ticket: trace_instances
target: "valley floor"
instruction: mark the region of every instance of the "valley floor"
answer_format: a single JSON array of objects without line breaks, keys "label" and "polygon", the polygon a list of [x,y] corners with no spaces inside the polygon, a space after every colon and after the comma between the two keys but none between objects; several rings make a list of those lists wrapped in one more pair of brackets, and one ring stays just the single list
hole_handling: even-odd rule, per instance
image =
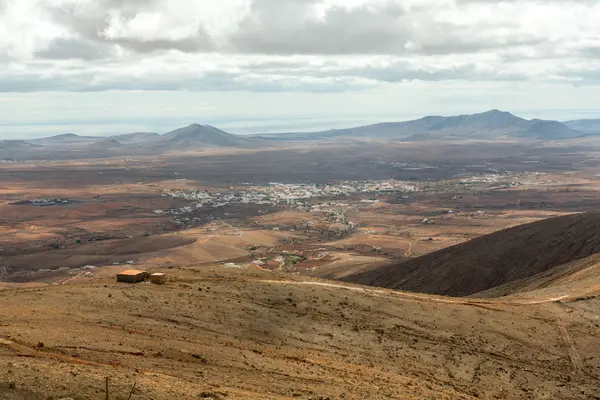
[{"label": "valley floor", "polygon": [[[494,142],[333,146],[319,145],[285,149],[164,155],[160,157],[114,158],[5,163],[0,170],[0,270],[0,400],[105,399],[106,377],[112,400],[211,399],[594,399],[600,399],[600,259],[595,250],[565,266],[474,294],[485,299],[441,297],[326,281],[395,264],[510,227],[556,216],[595,210],[600,206],[600,151],[577,142],[567,146]],[[303,206],[250,204],[209,207],[183,212],[192,202],[169,194],[174,191],[248,191],[248,186],[284,182],[292,184],[385,180],[393,179],[420,186],[416,193],[382,193],[303,200]],[[167,272],[170,281],[164,286],[119,284],[113,275],[128,268]],[[35,206],[35,200],[69,199],[59,205]]]}]

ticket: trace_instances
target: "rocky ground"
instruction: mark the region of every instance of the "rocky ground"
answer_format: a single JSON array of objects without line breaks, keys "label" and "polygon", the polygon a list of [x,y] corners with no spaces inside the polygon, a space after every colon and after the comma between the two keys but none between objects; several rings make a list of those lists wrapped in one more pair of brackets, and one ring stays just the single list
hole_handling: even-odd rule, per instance
[{"label": "rocky ground", "polygon": [[105,378],[109,377],[111,399],[127,399],[135,383],[131,399],[178,399],[187,398],[230,399],[463,399],[486,398],[511,399],[599,399],[600,355],[597,307],[600,302],[594,298],[573,302],[555,302],[548,298],[487,300],[455,299],[336,284],[267,271],[206,266],[166,269],[170,279],[166,286],[119,284],[110,277],[97,277],[89,282],[33,288],[7,288],[0,293],[0,399],[104,399]]}]

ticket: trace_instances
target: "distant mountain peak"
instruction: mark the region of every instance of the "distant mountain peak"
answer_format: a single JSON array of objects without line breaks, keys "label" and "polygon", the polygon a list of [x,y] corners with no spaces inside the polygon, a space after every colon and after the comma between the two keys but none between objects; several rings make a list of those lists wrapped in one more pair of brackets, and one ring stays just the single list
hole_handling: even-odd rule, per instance
[{"label": "distant mountain peak", "polygon": [[508,117],[517,118],[521,119],[522,118],[518,117],[511,113],[506,111],[502,111],[497,109],[494,109],[478,114],[472,114],[475,115],[493,117]]},{"label": "distant mountain peak", "polygon": [[189,148],[209,146],[236,147],[242,146],[247,144],[247,139],[223,131],[210,125],[202,125],[194,123],[186,127],[177,129],[162,135],[161,142],[171,147],[189,149]]},{"label": "distant mountain peak", "polygon": [[59,139],[74,139],[83,137],[74,133],[62,133],[64,134],[59,134],[52,136],[48,137],[50,138]]},{"label": "distant mountain peak", "polygon": [[214,126],[206,124],[193,123],[189,125],[188,128],[215,128]]}]

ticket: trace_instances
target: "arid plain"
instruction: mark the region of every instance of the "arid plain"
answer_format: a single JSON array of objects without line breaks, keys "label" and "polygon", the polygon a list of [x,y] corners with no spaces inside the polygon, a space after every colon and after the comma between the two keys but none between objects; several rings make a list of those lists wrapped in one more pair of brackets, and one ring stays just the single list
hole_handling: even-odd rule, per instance
[{"label": "arid plain", "polygon": [[[0,334],[0,397],[10,399],[104,398],[105,377],[110,378],[114,398],[127,398],[135,382],[132,399],[210,398],[321,399],[355,398],[442,399],[476,398],[589,399],[600,397],[600,362],[597,306],[592,277],[556,298],[551,289],[498,298],[449,298],[341,283],[356,274],[387,267],[514,226],[568,214],[597,210],[600,204],[600,146],[584,140],[545,144],[505,141],[421,143],[306,143],[255,149],[225,149],[132,156],[21,161],[15,159],[0,165],[0,221],[0,296],[2,300]],[[164,287],[115,283],[115,273],[130,268],[167,273],[170,281]]]}]

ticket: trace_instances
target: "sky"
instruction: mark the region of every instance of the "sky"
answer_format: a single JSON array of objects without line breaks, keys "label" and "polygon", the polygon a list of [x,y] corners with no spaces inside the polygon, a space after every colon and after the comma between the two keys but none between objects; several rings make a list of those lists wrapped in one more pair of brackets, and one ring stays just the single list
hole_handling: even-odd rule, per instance
[{"label": "sky", "polygon": [[500,109],[522,116],[562,120],[600,117],[600,0],[126,0],[0,0],[0,138],[20,139],[69,132],[90,135],[151,131],[162,133],[192,123],[211,124],[234,133],[309,131],[387,121],[399,121],[430,115],[453,115]]}]

